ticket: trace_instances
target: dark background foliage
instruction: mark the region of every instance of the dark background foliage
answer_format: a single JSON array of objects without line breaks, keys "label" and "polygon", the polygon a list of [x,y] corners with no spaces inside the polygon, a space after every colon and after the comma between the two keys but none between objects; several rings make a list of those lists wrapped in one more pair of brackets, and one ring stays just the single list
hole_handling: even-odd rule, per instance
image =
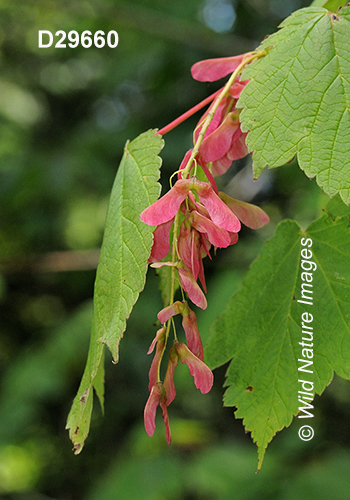
[{"label": "dark background foliage", "polygon": [[[196,391],[185,367],[179,367],[176,382],[179,394],[169,410],[174,444],[167,448],[161,419],[152,439],[147,436],[143,427],[143,408],[148,396],[147,381],[150,358],[145,355],[155,332],[154,321],[161,306],[157,277],[150,269],[147,284],[131,316],[120,350],[120,362],[114,367],[107,352],[105,416],[95,404],[90,435],[82,454],[74,457],[64,424],[83,371],[89,340],[93,286],[109,194],[125,142],[148,129],[163,126],[217,89],[219,84],[205,84],[191,80],[190,65],[204,58],[234,55],[253,49],[292,11],[308,4],[299,0],[202,0],[167,2],[158,0],[120,1],[3,0],[0,6],[0,191],[1,195],[0,234],[0,362],[1,384],[0,407],[0,498],[19,500],[70,499],[187,499],[298,499],[343,499],[348,496],[350,463],[348,418],[350,402],[350,385],[337,378],[321,398],[315,398],[315,440],[305,444],[299,440],[295,424],[276,437],[269,448],[262,471],[256,476],[256,450],[240,421],[234,420],[233,409],[221,407],[225,367],[215,371],[215,385],[210,395],[203,396]],[[283,168],[267,172],[253,182],[249,157],[237,163],[220,181],[221,187],[234,196],[260,204],[270,214],[271,224],[259,232],[243,231],[239,243],[207,264],[209,308],[197,316],[204,341],[208,337],[209,327],[238,285],[249,265],[280,220],[291,216],[304,226],[320,214],[326,199],[314,181],[309,181],[293,162]],[[118,31],[118,48],[38,49],[38,30]],[[169,176],[176,170],[190,144],[197,115],[167,136],[163,157],[162,184],[167,189]]]}]

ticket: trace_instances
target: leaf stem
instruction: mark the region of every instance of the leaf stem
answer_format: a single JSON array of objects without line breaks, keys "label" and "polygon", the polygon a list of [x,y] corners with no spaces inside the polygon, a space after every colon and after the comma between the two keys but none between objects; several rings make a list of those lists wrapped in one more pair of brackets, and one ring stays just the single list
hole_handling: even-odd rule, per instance
[{"label": "leaf stem", "polygon": [[192,108],[178,117],[167,125],[158,131],[156,134],[163,135],[170,131],[190,117],[198,111],[214,100],[216,96],[220,93],[222,89],[219,90],[212,94]]},{"label": "leaf stem", "polygon": [[[180,211],[180,209],[175,216],[173,232],[172,249],[172,262],[175,262],[177,259],[177,234],[179,225]],[[174,265],[171,269],[171,287],[169,305],[170,305],[174,302],[175,288],[175,272],[176,270]]]},{"label": "leaf stem", "polygon": [[[160,375],[160,368],[163,356],[165,352],[170,331],[171,324],[173,324],[174,338],[175,342],[177,339],[175,327],[171,317],[167,323],[167,327],[166,331],[165,336],[164,346],[160,355],[157,370],[157,380],[161,382]],[[179,225],[180,209],[175,216],[173,233],[172,248],[172,262],[176,262],[177,258],[177,234]],[[175,266],[171,266],[171,287],[170,292],[169,305],[173,304],[174,300],[175,292],[175,278],[176,280],[175,271],[176,270]]]}]

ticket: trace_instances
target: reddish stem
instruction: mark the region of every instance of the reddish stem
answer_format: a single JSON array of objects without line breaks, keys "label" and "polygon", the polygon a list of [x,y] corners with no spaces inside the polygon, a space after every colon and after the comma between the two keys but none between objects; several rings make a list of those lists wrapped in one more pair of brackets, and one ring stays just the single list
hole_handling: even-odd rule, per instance
[{"label": "reddish stem", "polygon": [[208,104],[215,99],[216,96],[220,93],[222,89],[219,89],[219,90],[208,97],[192,108],[158,131],[157,134],[161,135],[165,135],[166,133],[170,131],[204,107]]},{"label": "reddish stem", "polygon": [[212,186],[216,194],[218,195],[218,189],[216,183],[212,174],[207,167],[204,161],[199,163],[204,172],[208,180]]}]

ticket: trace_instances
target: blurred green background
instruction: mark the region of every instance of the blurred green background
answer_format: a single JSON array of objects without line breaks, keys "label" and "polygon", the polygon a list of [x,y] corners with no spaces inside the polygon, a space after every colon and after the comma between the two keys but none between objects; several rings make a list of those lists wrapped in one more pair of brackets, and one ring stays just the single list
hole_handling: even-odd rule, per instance
[{"label": "blurred green background", "polygon": [[[151,359],[145,355],[155,332],[155,317],[161,306],[157,277],[150,269],[147,284],[131,316],[120,350],[120,362],[115,366],[107,352],[105,416],[95,404],[90,434],[82,453],[75,457],[64,424],[83,372],[89,341],[93,284],[109,195],[125,142],[150,128],[160,128],[216,90],[221,83],[196,83],[190,77],[190,65],[205,58],[235,55],[252,49],[291,12],[308,4],[301,0],[191,0],[87,1],[1,0],[0,5],[0,181],[1,203],[0,248],[0,363],[1,383],[0,406],[0,498],[19,500],[72,499],[181,500],[321,499],[344,500],[350,489],[349,384],[338,378],[315,403],[315,439],[305,444],[297,436],[299,421],[277,436],[268,449],[262,471],[256,476],[257,450],[230,408],[222,408],[225,367],[215,371],[215,387],[204,397],[196,389],[186,367],[176,369],[177,398],[169,409],[174,444],[167,446],[160,414],[154,438],[147,437],[143,425],[143,408],[148,396],[148,371]],[[205,342],[211,325],[241,281],[249,265],[282,218],[291,217],[304,226],[319,215],[327,199],[314,181],[309,181],[293,161],[282,169],[265,172],[258,181],[253,181],[249,157],[236,163],[220,181],[220,186],[235,197],[260,204],[270,214],[271,224],[257,232],[243,230],[238,244],[206,263],[209,309],[198,312],[199,327]],[[38,48],[38,30],[118,31],[118,48]],[[191,132],[200,116],[196,116],[165,137],[162,178],[164,187],[191,145]]]}]

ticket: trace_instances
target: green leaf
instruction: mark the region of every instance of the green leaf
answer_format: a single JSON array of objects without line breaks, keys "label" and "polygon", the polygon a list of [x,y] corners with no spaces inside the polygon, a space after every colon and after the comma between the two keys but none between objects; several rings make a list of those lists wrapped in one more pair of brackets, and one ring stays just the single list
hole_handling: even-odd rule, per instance
[{"label": "green leaf", "polygon": [[273,168],[283,165],[297,154],[299,165],[309,178],[316,177],[318,183],[329,196],[340,194],[345,203],[350,204],[350,52],[350,7],[344,7],[335,15],[322,8],[310,7],[295,12],[281,24],[281,30],[264,40],[260,48],[272,47],[266,56],[249,65],[243,73],[242,79],[250,80],[242,92],[238,105],[243,108],[241,115],[242,131],[249,131],[247,138],[248,147],[253,153],[253,164],[254,174],[257,178],[266,166]]},{"label": "green leaf", "polygon": [[[224,312],[213,325],[211,337],[206,347],[206,359],[210,367],[214,368],[232,359],[227,374],[224,405],[237,407],[236,418],[242,418],[247,431],[251,431],[253,440],[257,443],[260,469],[267,445],[278,431],[290,424],[294,415],[298,414],[298,392],[301,388],[298,379],[308,380],[314,383],[314,393],[321,394],[332,379],[334,371],[344,378],[350,379],[350,235],[348,229],[348,217],[338,218],[334,221],[325,214],[309,226],[304,233],[295,221],[284,221],[279,225],[275,235],[265,246],[260,256],[256,259],[243,282],[241,290],[231,298]],[[301,364],[297,359],[302,359],[302,340],[301,315],[305,312],[311,313],[313,317],[312,325],[314,334],[312,375],[298,370]],[[317,268],[312,274],[313,305],[301,304],[301,285],[305,283],[306,276],[301,279],[301,261],[306,260],[300,251],[309,247],[301,245],[308,237],[312,239],[312,256],[307,262],[315,262]]]},{"label": "green leaf", "polygon": [[331,12],[335,13],[339,8],[344,6],[347,4],[347,0],[314,0],[311,4],[311,6],[317,6],[322,7],[326,9]]},{"label": "green leaf", "polygon": [[158,154],[163,146],[163,141],[159,135],[155,135],[155,130],[150,130],[126,145],[112,190],[100,258],[95,282],[94,297],[93,325],[87,363],[79,389],[74,401],[67,421],[70,437],[74,444],[75,453],[80,453],[89,431],[93,401],[93,387],[103,408],[104,386],[103,350],[105,343],[112,353],[114,362],[118,362],[118,347],[126,327],[126,321],[144,285],[147,268],[147,261],[150,254],[153,238],[153,228],[140,221],[140,213],[157,199],[160,193],[160,186],[158,182],[161,160]]},{"label": "green leaf", "polygon": [[66,429],[69,429],[69,436],[74,445],[74,451],[76,455],[82,451],[84,444],[89,432],[91,417],[93,406],[93,388],[96,390],[102,409],[104,405],[104,369],[103,358],[104,346],[98,340],[94,326],[94,320],[93,322],[88,357],[82,379],[76,396],[73,402],[67,421]]},{"label": "green leaf", "polygon": [[154,135],[155,131],[151,130],[143,134],[133,141],[125,146],[125,150],[112,191],[100,259],[95,286],[94,307],[97,333],[102,343],[106,344],[111,351],[115,362],[118,362],[118,346],[126,327],[126,321],[145,283],[145,277],[147,270],[147,261],[149,257],[153,239],[152,235],[154,228],[146,225],[140,219],[140,213],[148,206],[158,199],[160,192],[160,186],[158,182],[161,159],[157,156],[162,147],[163,142],[160,136]]},{"label": "green leaf", "polygon": [[345,215],[350,216],[350,207],[344,204],[338,195],[337,196],[331,199],[327,204],[324,210],[326,213],[334,219],[337,217],[341,217]]}]

